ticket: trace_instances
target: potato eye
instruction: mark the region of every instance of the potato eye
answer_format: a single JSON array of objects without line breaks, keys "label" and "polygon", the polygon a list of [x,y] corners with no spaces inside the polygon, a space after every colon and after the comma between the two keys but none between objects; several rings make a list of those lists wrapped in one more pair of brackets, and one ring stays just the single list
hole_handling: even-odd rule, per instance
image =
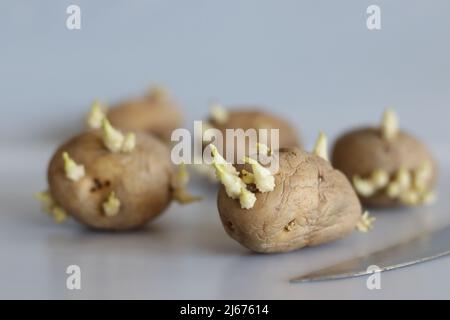
[{"label": "potato eye", "polygon": [[99,179],[95,178],[94,179],[94,184],[96,189],[100,189],[102,186],[101,181]]},{"label": "potato eye", "polygon": [[105,187],[109,187],[111,184],[110,180],[106,180],[102,183],[101,179],[95,178],[93,180],[93,185],[90,190],[90,192],[94,192],[99,190]]},{"label": "potato eye", "polygon": [[320,173],[319,171],[318,176],[318,182],[321,183],[324,181],[324,177],[321,171]]},{"label": "potato eye", "polygon": [[232,222],[231,221],[227,221],[226,224],[227,228],[232,232],[234,232],[234,226]]},{"label": "potato eye", "polygon": [[287,232],[289,232],[296,228],[297,224],[295,219],[291,220],[284,228],[284,230]]}]

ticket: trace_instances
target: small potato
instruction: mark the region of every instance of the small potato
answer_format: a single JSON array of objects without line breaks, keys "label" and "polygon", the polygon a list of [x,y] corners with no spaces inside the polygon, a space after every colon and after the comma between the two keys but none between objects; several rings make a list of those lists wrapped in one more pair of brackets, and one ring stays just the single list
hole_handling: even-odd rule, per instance
[{"label": "small potato", "polygon": [[[393,111],[387,110],[381,128],[362,128],[353,130],[342,135],[336,142],[332,154],[332,160],[333,166],[343,172],[352,182],[364,205],[379,207],[392,207],[400,205],[418,205],[432,201],[433,195],[433,189],[436,183],[437,171],[436,163],[426,146],[413,136],[396,128],[397,120]],[[393,121],[394,126],[393,130],[386,122]],[[392,116],[394,120],[388,119]]]},{"label": "small potato", "polygon": [[[59,147],[51,159],[48,170],[49,190],[55,204],[83,224],[96,229],[117,230],[134,229],[142,226],[159,215],[168,206],[172,199],[171,181],[173,174],[168,147],[153,136],[141,133],[136,134],[135,147],[129,152],[112,152],[105,147],[101,130],[91,130],[73,138]],[[63,159],[63,154],[70,157],[83,171],[77,176],[68,176]]]},{"label": "small potato", "polygon": [[154,88],[150,95],[141,98],[125,101],[111,108],[106,115],[113,126],[126,131],[140,131],[154,134],[166,142],[170,142],[172,131],[182,126],[183,121],[183,117],[179,108],[170,98],[166,92],[158,88]]},{"label": "small potato", "polygon": [[[232,110],[222,110],[215,108],[212,112],[209,123],[212,127],[220,130],[224,137],[224,150],[226,146],[231,143],[226,141],[225,136],[226,138],[225,129],[243,129],[244,131],[248,129],[279,129],[279,147],[301,147],[301,143],[299,138],[298,133],[294,127],[286,121],[276,116],[257,108],[235,108]],[[270,148],[272,148],[270,139],[266,144]]]},{"label": "small potato", "polygon": [[[314,154],[311,154],[294,147],[289,148],[282,148],[277,152],[279,159],[279,171],[274,175],[275,181],[273,190],[268,192],[255,192],[256,200],[251,208],[243,208],[237,200],[230,198],[223,185],[219,191],[217,203],[221,220],[228,235],[250,250],[263,253],[284,252],[328,242],[344,237],[353,231],[361,218],[361,206],[355,193],[346,177],[340,172],[332,168],[329,162]],[[244,168],[246,173],[253,170],[246,164]],[[248,185],[251,191],[255,186]]]}]

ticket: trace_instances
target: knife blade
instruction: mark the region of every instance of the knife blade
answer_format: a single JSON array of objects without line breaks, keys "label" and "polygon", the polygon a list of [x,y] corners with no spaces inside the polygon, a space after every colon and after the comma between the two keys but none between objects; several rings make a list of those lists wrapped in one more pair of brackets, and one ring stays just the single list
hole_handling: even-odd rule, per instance
[{"label": "knife blade", "polygon": [[402,242],[381,250],[355,258],[291,279],[290,282],[305,282],[333,280],[367,275],[374,272],[374,270],[368,270],[368,266],[377,266],[379,272],[397,269],[428,261],[450,254],[450,225],[444,228],[436,231],[421,234],[407,241]]}]

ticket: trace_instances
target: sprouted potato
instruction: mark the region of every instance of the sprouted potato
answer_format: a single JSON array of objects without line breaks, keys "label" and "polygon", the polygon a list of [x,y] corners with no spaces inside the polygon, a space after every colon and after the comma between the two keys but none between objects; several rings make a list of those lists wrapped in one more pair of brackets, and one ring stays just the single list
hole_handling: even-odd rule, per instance
[{"label": "sprouted potato", "polygon": [[[245,131],[249,129],[253,129],[257,130],[264,129],[279,129],[279,147],[301,147],[301,142],[297,131],[291,124],[284,120],[257,107],[251,108],[233,108],[232,110],[228,110],[219,105],[215,104],[211,108],[210,116],[206,126],[220,130],[226,139],[225,129],[242,129]],[[266,141],[258,141],[266,144],[271,149],[271,140]],[[224,143],[225,149],[227,145],[233,143],[225,140]]]},{"label": "sprouted potato", "polygon": [[142,227],[163,212],[174,199],[184,204],[198,199],[189,195],[185,189],[189,178],[183,165],[177,171],[170,161],[170,152],[168,146],[152,135],[143,133],[123,133],[112,126],[106,118],[102,118],[101,129],[90,130],[74,137],[59,147],[51,159],[48,169],[49,190],[36,196],[43,203],[44,209],[52,215],[56,222],[62,222],[67,216],[71,216],[83,224],[96,229],[115,230],[124,230]]},{"label": "sprouted potato", "polygon": [[356,229],[365,233],[371,229],[374,219],[367,214],[361,215],[361,206],[357,196],[347,178],[339,171],[333,168],[328,161],[326,136],[321,133],[312,154],[295,147],[289,147],[272,150],[272,157],[277,157],[279,162],[278,172],[272,172],[254,159],[247,158],[245,165],[235,167],[224,161],[215,148],[211,147],[217,175],[222,184],[218,194],[217,204],[221,220],[226,231],[232,238],[251,250],[264,253],[277,252],[284,252],[328,242],[344,237]]},{"label": "sprouted potato", "polygon": [[91,110],[86,119],[88,127],[94,129],[100,128],[102,118],[106,116],[113,126],[125,131],[142,132],[151,133],[166,142],[170,142],[172,131],[182,126],[182,115],[180,109],[176,104],[169,96],[165,89],[158,87],[152,87],[149,94],[143,97],[125,101],[109,108],[108,108],[98,101],[94,101]]},{"label": "sprouted potato", "polygon": [[432,203],[435,198],[434,186],[436,182],[437,170],[435,161],[425,145],[410,134],[400,130],[398,118],[392,109],[387,109],[384,113],[380,127],[366,127],[353,130],[344,134],[336,141],[333,152],[332,159],[333,166],[342,171],[351,181],[363,204],[378,207],[393,207],[401,205],[414,206]]}]

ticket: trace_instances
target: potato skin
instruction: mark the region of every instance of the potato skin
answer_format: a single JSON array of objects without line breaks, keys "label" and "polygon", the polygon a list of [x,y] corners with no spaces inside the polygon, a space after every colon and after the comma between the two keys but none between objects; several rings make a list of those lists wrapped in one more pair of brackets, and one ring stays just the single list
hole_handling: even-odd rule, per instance
[{"label": "potato skin", "polygon": [[138,131],[151,133],[166,142],[170,142],[172,131],[182,126],[183,121],[183,117],[178,106],[166,97],[149,97],[125,101],[111,108],[107,113],[107,117],[113,126],[123,130],[136,132]]},{"label": "potato skin", "polygon": [[301,142],[297,130],[290,124],[286,121],[276,116],[261,110],[258,108],[233,108],[236,110],[228,110],[229,117],[227,122],[223,124],[218,124],[213,121],[211,122],[212,126],[222,131],[225,139],[225,129],[243,129],[244,131],[248,129],[279,129],[279,147],[296,147],[301,148]]},{"label": "potato skin", "polygon": [[[48,180],[51,194],[58,205],[64,209],[77,220],[83,224],[96,229],[115,230],[121,230],[137,228],[142,226],[160,214],[169,204],[171,200],[171,191],[170,182],[172,170],[170,163],[170,154],[168,148],[158,139],[150,135],[137,133],[136,138],[136,147],[131,153],[112,153],[104,147],[99,130],[92,130],[76,136],[57,149],[50,162],[48,170]],[[76,182],[66,179],[62,156],[63,151],[68,152],[72,159],[85,166],[86,175]],[[117,215],[108,217],[103,214],[102,205],[112,190],[121,202],[120,210]]]},{"label": "potato skin", "polygon": [[340,172],[332,168],[328,162],[319,157],[296,148],[283,148],[279,150],[280,168],[275,177],[275,190],[265,193],[256,193],[257,199],[253,208],[247,210],[240,207],[239,202],[228,197],[223,186],[219,191],[217,203],[221,220],[227,233],[234,239],[252,251],[264,253],[285,252],[336,240],[345,236],[353,231],[361,215],[361,206],[357,196],[346,177]]},{"label": "potato skin", "polygon": [[[335,143],[332,153],[332,163],[335,168],[343,172],[351,182],[354,175],[366,176],[376,169],[383,169],[391,176],[403,166],[409,170],[416,169],[425,162],[432,163],[432,177],[428,182],[428,186],[431,190],[436,182],[437,170],[437,166],[435,161],[425,145],[409,133],[400,131],[394,140],[388,141],[382,138],[380,129],[376,128],[360,128],[348,132],[342,135]],[[377,193],[370,197],[360,197],[362,204],[373,207],[393,207],[402,204],[398,200],[389,198],[385,193]]]}]

